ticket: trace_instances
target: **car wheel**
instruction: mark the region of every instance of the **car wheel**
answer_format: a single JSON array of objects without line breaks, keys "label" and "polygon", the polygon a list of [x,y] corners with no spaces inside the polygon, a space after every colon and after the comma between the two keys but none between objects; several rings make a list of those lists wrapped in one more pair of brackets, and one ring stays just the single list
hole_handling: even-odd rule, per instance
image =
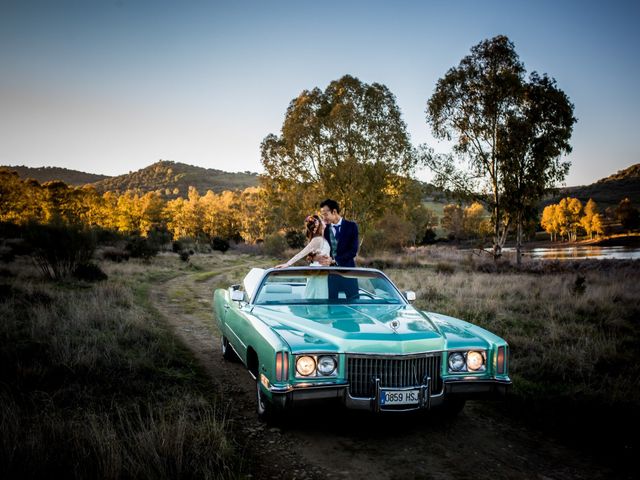
[{"label": "car wheel", "polygon": [[272,419],[273,413],[273,407],[271,403],[262,390],[259,379],[256,380],[257,398],[257,414],[259,419],[264,421],[268,421]]},{"label": "car wheel", "polygon": [[225,336],[221,336],[221,347],[222,355],[225,360],[232,361],[236,361],[237,357],[234,350],[233,349],[230,345],[228,340]]}]

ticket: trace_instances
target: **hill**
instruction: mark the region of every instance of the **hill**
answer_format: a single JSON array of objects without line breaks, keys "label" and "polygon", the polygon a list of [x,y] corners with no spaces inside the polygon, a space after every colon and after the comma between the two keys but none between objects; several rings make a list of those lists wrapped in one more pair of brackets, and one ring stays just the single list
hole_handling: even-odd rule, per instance
[{"label": "hill", "polygon": [[258,184],[258,174],[250,172],[232,173],[214,169],[209,169],[171,161],[160,161],[134,172],[98,181],[93,184],[99,192],[112,191],[124,191],[130,189],[138,189],[144,192],[153,191],[161,191],[168,197],[186,196],[189,187],[193,186],[202,194],[209,190],[219,193],[225,190],[231,190],[244,189]]},{"label": "hill", "polygon": [[545,199],[542,206],[558,202],[561,198],[569,196],[580,199],[584,204],[591,198],[595,201],[601,211],[608,207],[615,207],[625,198],[629,198],[634,206],[640,206],[640,164],[635,164],[627,168],[589,185],[562,188],[554,195]]},{"label": "hill", "polygon": [[111,177],[104,175],[94,174],[58,167],[36,167],[38,168],[23,166],[9,166],[8,169],[17,172],[22,179],[34,179],[41,183],[49,181],[58,180],[63,182],[68,185],[79,186],[104,180]]}]

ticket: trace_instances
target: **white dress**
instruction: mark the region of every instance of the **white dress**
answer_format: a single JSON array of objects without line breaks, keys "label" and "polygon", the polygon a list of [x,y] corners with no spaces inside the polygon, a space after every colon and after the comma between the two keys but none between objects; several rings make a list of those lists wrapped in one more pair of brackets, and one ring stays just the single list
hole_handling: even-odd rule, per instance
[{"label": "white dress", "polygon": [[[315,275],[312,274],[308,276],[304,294],[306,299],[328,299],[328,280],[327,275],[323,274]],[[331,250],[329,243],[321,236],[313,238],[304,249],[287,262],[287,265],[290,265],[312,253],[319,255],[323,255],[330,256]],[[312,262],[309,266],[320,266],[319,262]]]},{"label": "white dress", "polygon": [[[311,253],[322,255],[330,256],[331,248],[329,244],[325,238],[321,236],[313,237],[310,242],[297,254],[286,263],[288,267],[293,264],[299,260],[305,257]],[[319,266],[319,263],[314,262],[310,265],[315,266]]]}]

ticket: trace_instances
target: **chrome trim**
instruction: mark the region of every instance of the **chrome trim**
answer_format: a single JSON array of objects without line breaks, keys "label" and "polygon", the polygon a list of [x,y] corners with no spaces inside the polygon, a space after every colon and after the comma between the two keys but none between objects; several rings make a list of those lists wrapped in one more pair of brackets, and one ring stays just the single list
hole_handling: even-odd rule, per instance
[{"label": "chrome trim", "polygon": [[299,390],[313,390],[318,389],[341,388],[348,387],[349,384],[346,382],[321,382],[310,384],[309,383],[303,384],[288,384],[281,387],[277,387],[272,385],[269,389],[272,393],[286,393]]},{"label": "chrome trim", "polygon": [[426,378],[430,379],[430,394],[437,395],[441,394],[443,389],[442,366],[442,356],[438,353],[423,353],[403,355],[377,355],[347,354],[345,360],[345,377],[349,384],[348,394],[353,398],[375,398],[378,386],[383,389],[402,389],[419,388],[425,385]]}]

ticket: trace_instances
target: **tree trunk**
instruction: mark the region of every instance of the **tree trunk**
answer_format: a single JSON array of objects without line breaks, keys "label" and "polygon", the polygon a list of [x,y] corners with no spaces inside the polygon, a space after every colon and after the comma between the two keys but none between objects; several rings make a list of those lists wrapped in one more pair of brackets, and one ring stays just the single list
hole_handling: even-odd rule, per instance
[{"label": "tree trunk", "polygon": [[521,215],[518,215],[517,220],[517,231],[516,248],[517,266],[520,267],[521,265],[521,257],[522,235],[522,220]]}]

